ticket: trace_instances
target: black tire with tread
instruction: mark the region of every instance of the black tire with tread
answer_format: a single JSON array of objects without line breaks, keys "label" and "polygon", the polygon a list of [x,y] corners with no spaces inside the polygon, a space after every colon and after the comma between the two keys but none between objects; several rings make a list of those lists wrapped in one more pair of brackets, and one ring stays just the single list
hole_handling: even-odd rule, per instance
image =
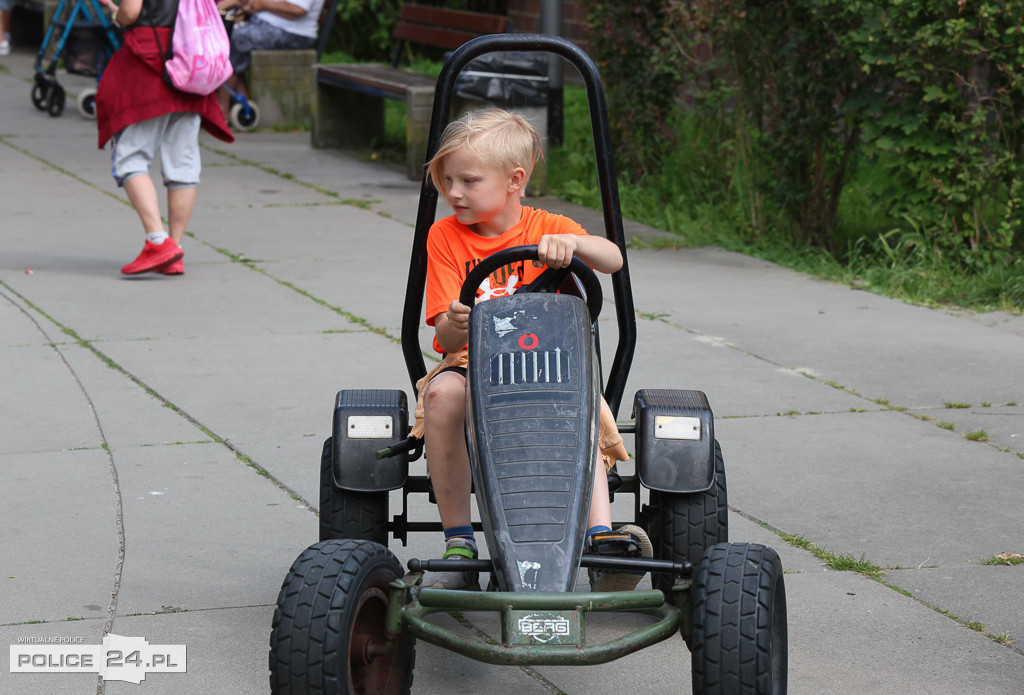
[{"label": "black tire with tread", "polygon": [[47,96],[46,109],[49,115],[55,118],[62,115],[65,107],[66,97],[65,90],[58,84],[54,84],[49,91]]},{"label": "black tire with tread", "polygon": [[[728,541],[728,511],[726,477],[723,457],[719,443],[715,440],[715,481],[709,490],[697,493],[669,493],[651,490],[650,495],[651,505],[650,534],[656,558],[680,562],[688,560],[696,566],[703,556],[706,549],[716,544]],[[666,591],[672,587],[673,579],[667,575],[655,574],[652,578],[653,587]]]},{"label": "black tire with tread", "polygon": [[31,93],[32,104],[40,111],[46,111],[50,86],[46,83],[37,81],[33,86]]},{"label": "black tire with tread", "polygon": [[388,584],[403,575],[401,566],[390,550],[376,543],[358,540],[331,540],[311,545],[295,560],[281,588],[273,620],[269,656],[271,695],[352,695],[359,693],[382,695],[407,695],[411,688],[415,658],[415,639],[407,632],[399,636],[391,651],[370,661],[368,666],[360,665],[350,651],[355,634],[356,642],[370,630],[375,643],[383,640],[383,614],[387,607]]},{"label": "black tire with tread", "polygon": [[709,548],[701,563],[692,590],[693,612],[693,632],[690,639],[693,692],[698,695],[784,695],[787,689],[788,645],[785,590],[782,563],[776,551],[764,545],[722,543]]},{"label": "black tire with tread", "polygon": [[320,482],[319,539],[324,540],[349,538],[373,541],[385,546],[388,544],[388,514],[389,492],[362,493],[339,489],[333,483],[332,456],[332,438],[328,438],[324,444],[321,461]]}]

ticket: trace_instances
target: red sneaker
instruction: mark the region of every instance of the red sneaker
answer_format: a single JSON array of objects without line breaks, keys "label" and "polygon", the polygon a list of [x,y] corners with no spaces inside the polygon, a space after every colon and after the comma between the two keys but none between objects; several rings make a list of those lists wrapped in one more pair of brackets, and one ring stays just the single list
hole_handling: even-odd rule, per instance
[{"label": "red sneaker", "polygon": [[178,259],[155,268],[155,271],[165,275],[184,275],[183,258]]},{"label": "red sneaker", "polygon": [[121,269],[122,274],[131,275],[151,271],[161,266],[183,258],[183,253],[181,249],[172,239],[168,238],[160,246],[147,240],[142,251],[136,259]]}]

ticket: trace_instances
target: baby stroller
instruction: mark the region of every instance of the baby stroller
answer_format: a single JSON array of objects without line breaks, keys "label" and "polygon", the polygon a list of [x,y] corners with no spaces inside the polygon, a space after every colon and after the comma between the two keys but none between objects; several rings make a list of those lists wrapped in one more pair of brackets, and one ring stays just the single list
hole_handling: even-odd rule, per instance
[{"label": "baby stroller", "polygon": [[[46,33],[34,64],[35,78],[31,94],[32,102],[37,109],[48,112],[52,118],[62,115],[65,105],[65,89],[57,82],[56,71],[61,58],[68,73],[96,77],[98,82],[108,61],[121,44],[120,34],[97,0],[60,0]],[[77,99],[77,107],[82,116],[88,118],[96,118],[95,98],[96,88],[81,90]]]},{"label": "baby stroller", "polygon": [[[257,103],[232,87],[228,82],[222,85],[229,95],[228,121],[234,130],[245,132],[255,129],[258,125],[260,116]],[[226,10],[222,9],[221,14],[226,31],[230,39],[235,23],[245,22],[246,16],[239,8],[231,8]]]}]

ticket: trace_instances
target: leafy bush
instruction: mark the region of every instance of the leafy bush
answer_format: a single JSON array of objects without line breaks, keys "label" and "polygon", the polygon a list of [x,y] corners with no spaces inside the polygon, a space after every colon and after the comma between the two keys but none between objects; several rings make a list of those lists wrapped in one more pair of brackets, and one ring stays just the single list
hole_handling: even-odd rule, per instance
[{"label": "leafy bush", "polygon": [[674,132],[666,125],[675,104],[681,78],[678,52],[672,42],[671,4],[660,0],[639,0],[632,2],[617,2],[613,0],[580,0],[589,22],[589,38],[596,52],[605,87],[609,110],[619,148],[617,153],[621,166],[636,177],[659,168],[664,162],[663,155],[670,151],[675,141]]},{"label": "leafy bush", "polygon": [[[749,243],[783,236],[795,244],[825,249],[852,268],[862,259],[952,271],[982,276],[1002,264],[1020,279],[1023,238],[1024,160],[1020,115],[1024,109],[1024,0],[742,0],[586,1],[594,48],[605,82],[621,167],[629,181],[658,187],[659,213],[683,209],[695,220],[700,206],[713,205],[720,217],[738,221]],[[674,194],[691,197],[681,206],[668,201]]]},{"label": "leafy bush", "polygon": [[853,28],[841,38],[845,51],[859,59],[862,72],[879,78],[879,88],[863,97],[849,115],[863,127],[866,143],[879,152],[875,160],[899,181],[898,195],[880,191],[879,199],[888,209],[912,222],[915,241],[964,268],[1006,262],[1016,249],[1021,250],[1022,161],[1019,114],[1024,113],[1024,55],[1020,46],[1024,36],[1024,2],[946,0],[942,2],[836,2],[831,9],[849,17]]}]

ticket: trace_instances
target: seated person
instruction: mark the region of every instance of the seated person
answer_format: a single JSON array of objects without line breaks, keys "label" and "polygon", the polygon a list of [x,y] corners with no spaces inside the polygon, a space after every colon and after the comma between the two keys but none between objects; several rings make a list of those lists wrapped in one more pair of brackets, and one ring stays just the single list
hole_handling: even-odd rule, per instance
[{"label": "seated person", "polygon": [[[249,66],[251,50],[295,50],[312,48],[316,43],[320,15],[324,0],[221,0],[217,6],[223,12],[239,10],[250,17],[243,23],[237,23],[231,32],[231,45],[230,60],[234,73],[227,83],[240,94],[248,96],[242,76]],[[229,107],[229,93],[224,89],[220,89],[220,103],[226,114]]]},{"label": "seated person", "polygon": [[[410,436],[424,438],[430,475],[446,543],[444,559],[476,558],[478,552],[470,515],[471,471],[465,437],[467,340],[471,309],[457,300],[469,269],[482,259],[504,248],[536,243],[539,261],[526,265],[520,278],[507,267],[494,273],[492,278],[511,278],[508,294],[536,278],[545,267],[565,268],[576,255],[598,272],[613,273],[623,265],[618,246],[604,237],[588,235],[580,225],[567,218],[522,205],[521,197],[541,151],[539,135],[523,117],[494,108],[469,112],[446,128],[437,152],[426,168],[431,181],[455,214],[433,223],[427,238],[426,323],[435,328],[434,349],[444,357],[439,364],[418,383],[417,421]],[[601,450],[596,458],[585,552],[592,551],[610,537],[621,538],[646,558],[652,555],[651,543],[643,529],[631,524],[613,532],[606,472],[618,460],[628,460],[612,414],[603,398],[599,440]],[[643,573],[590,571],[593,591],[634,590]],[[476,573],[470,571],[426,573],[422,586],[445,589],[478,588]]]}]

